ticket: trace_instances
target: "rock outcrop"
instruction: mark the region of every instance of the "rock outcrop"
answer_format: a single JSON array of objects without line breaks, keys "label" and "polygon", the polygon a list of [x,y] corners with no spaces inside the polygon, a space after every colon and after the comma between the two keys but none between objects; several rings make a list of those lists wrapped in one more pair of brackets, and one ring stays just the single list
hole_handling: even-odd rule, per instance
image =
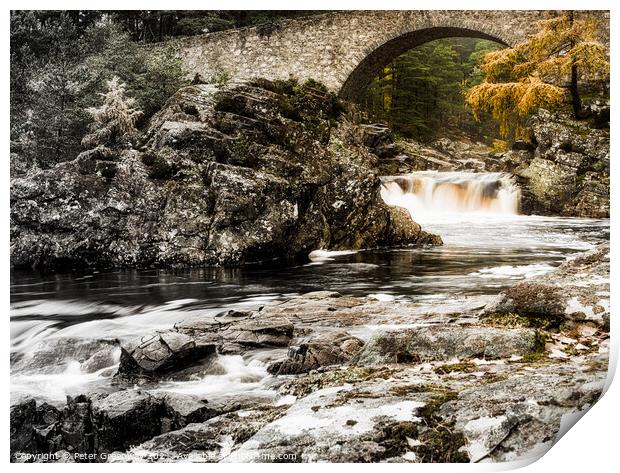
[{"label": "rock outcrop", "polygon": [[101,461],[107,459],[106,455],[116,451],[122,452],[149,439],[167,432],[180,429],[193,422],[202,422],[222,414],[232,407],[221,404],[211,404],[188,395],[180,396],[172,393],[154,394],[137,390],[125,390],[106,395],[68,397],[66,405],[59,408],[30,399],[11,408],[11,452],[50,453],[63,451],[81,455],[81,461]]},{"label": "rock outcrop", "polygon": [[532,141],[535,146],[534,150],[522,149],[513,150],[501,156],[503,170],[514,173],[523,191],[522,200],[522,210],[526,213],[603,218],[609,217],[610,155],[610,139],[609,130],[593,128],[587,122],[579,122],[559,114],[554,114],[542,109],[527,123],[533,134]]},{"label": "rock outcrop", "polygon": [[180,90],[152,120],[140,150],[126,151],[113,160],[93,153],[46,170],[36,170],[11,182],[11,256],[13,265],[39,267],[77,266],[126,267],[225,265],[305,256],[314,249],[339,249],[399,245],[440,244],[439,237],[425,233],[406,214],[381,202],[380,182],[375,169],[378,157],[370,152],[353,125],[340,118],[342,103],[317,82],[306,83],[257,81],[251,84],[222,86],[196,85]]}]

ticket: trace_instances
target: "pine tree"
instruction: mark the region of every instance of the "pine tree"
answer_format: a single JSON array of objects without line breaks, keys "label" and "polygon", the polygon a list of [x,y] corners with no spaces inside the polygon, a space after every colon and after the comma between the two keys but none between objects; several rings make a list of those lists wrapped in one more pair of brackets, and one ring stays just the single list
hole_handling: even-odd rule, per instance
[{"label": "pine tree", "polygon": [[553,18],[541,21],[539,32],[523,43],[516,46],[487,54],[481,67],[484,75],[484,81],[467,91],[466,99],[478,119],[483,111],[490,112],[494,118],[500,122],[500,133],[503,138],[514,139],[523,135],[525,120],[531,113],[541,107],[555,109],[562,107],[569,98],[575,118],[583,118],[579,82],[587,81],[591,84],[604,84],[609,74],[609,62],[606,47],[596,40],[597,27],[594,21],[586,17],[577,20],[573,12],[567,12]]},{"label": "pine tree", "polygon": [[125,95],[125,85],[116,76],[107,82],[108,91],[104,94],[99,94],[104,98],[101,106],[88,108],[87,112],[91,115],[93,122],[90,127],[91,132],[82,139],[82,145],[90,150],[81,154],[96,155],[107,157],[114,155],[114,151],[130,148],[138,134],[135,125],[142,112],[134,108],[135,99]]},{"label": "pine tree", "polygon": [[[375,118],[386,121],[399,134],[419,139],[431,139],[440,128],[457,124],[460,116],[465,116],[464,101],[461,88],[464,75],[458,52],[454,49],[455,40],[438,40],[416,47],[396,58],[381,70],[381,75],[373,80],[366,95],[366,104]],[[471,41],[465,45],[467,50],[474,47],[475,42]]]},{"label": "pine tree", "polygon": [[35,73],[27,86],[31,93],[32,104],[29,115],[31,119],[25,124],[34,138],[32,151],[36,153],[35,160],[42,164],[47,165],[75,157],[75,153],[79,150],[79,138],[84,132],[87,120],[82,101],[84,92],[88,85],[84,68],[63,58],[48,63]]}]

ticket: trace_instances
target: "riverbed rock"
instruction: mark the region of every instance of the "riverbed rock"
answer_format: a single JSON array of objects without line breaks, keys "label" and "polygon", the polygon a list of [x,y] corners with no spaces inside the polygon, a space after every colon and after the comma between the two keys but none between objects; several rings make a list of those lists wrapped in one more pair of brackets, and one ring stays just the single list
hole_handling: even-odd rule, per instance
[{"label": "riverbed rock", "polygon": [[96,452],[104,452],[123,451],[162,432],[162,418],[165,412],[165,406],[163,401],[145,392],[129,390],[112,393],[102,398],[93,398],[92,403],[92,415],[93,423],[96,427]]},{"label": "riverbed rock", "polygon": [[[262,427],[279,416],[286,407],[270,406],[259,407],[221,415],[200,423],[192,423],[183,428],[157,436],[137,446],[129,451],[129,460],[139,462],[161,462],[182,461],[205,462],[217,462],[230,453],[231,450],[247,440]],[[239,456],[237,461],[245,462],[253,459]]]},{"label": "riverbed rock", "polygon": [[605,330],[609,330],[610,304],[610,295],[609,275],[610,267],[609,244],[604,244],[562,264],[559,268],[549,274],[535,277],[515,285],[500,294],[484,308],[481,314],[483,319],[501,323],[522,318],[524,323],[534,326],[557,326],[568,323],[583,322],[593,323]]},{"label": "riverbed rock", "polygon": [[179,333],[194,339],[203,344],[216,344],[218,353],[240,353],[249,349],[272,347],[287,347],[293,335],[294,327],[287,317],[277,316],[249,311],[242,314],[235,312],[224,317],[191,319],[175,325],[175,330]]},{"label": "riverbed rock", "polygon": [[231,461],[242,456],[258,461],[274,461],[286,454],[290,461],[361,461],[420,462],[505,461],[529,458],[535,459],[545,453],[562,433],[559,426],[566,428],[585,412],[600,395],[606,375],[607,344],[598,351],[562,360],[549,358],[526,361],[515,357],[499,360],[478,360],[470,370],[447,371],[445,361],[416,364],[385,365],[373,367],[335,367],[295,378],[281,387],[282,395],[297,397],[285,413],[262,428],[223,461]]},{"label": "riverbed rock", "polygon": [[223,354],[239,354],[251,349],[282,347],[287,347],[293,336],[294,327],[287,317],[275,315],[271,316],[255,311],[230,311],[226,316],[190,319],[176,324],[173,329],[154,333],[133,339],[121,344],[121,353],[118,376],[128,379],[139,377],[155,378],[168,377],[172,379],[187,379],[202,372],[206,374],[214,374],[217,370],[214,354],[218,353]]},{"label": "riverbed rock", "polygon": [[[96,436],[93,426],[92,400],[84,394],[72,397],[68,395],[66,405],[63,409],[61,419],[58,425],[62,439],[62,445],[71,451],[82,453],[94,453]],[[122,395],[117,395],[112,397],[119,399]],[[115,436],[118,432],[113,433]]]},{"label": "riverbed rock", "polygon": [[402,330],[398,332],[387,332],[371,338],[364,346],[356,363],[363,366],[391,363],[418,363],[427,361],[440,360],[481,358],[494,359],[525,355],[541,351],[544,347],[544,342],[534,330],[518,329],[503,329],[475,326],[452,326],[439,325],[428,327]]},{"label": "riverbed rock", "polygon": [[217,347],[215,343],[202,341],[175,330],[168,330],[151,334],[133,339],[121,345],[121,355],[118,373],[123,376],[159,375],[191,366],[214,354]]},{"label": "riverbed rock", "polygon": [[59,443],[60,435],[58,424],[62,414],[57,408],[46,403],[39,404],[33,399],[29,399],[10,407],[10,439],[11,461],[17,461],[16,453],[43,453],[56,451]]},{"label": "riverbed rock", "polygon": [[396,323],[445,323],[453,321],[458,317],[458,323],[468,323],[491,297],[461,299],[443,304],[415,304],[404,302],[398,302],[396,307],[392,301],[379,301],[376,295],[361,297],[347,296],[331,291],[314,291],[279,302],[267,305],[260,311],[260,317],[285,317],[298,331],[337,327],[362,329],[363,325],[382,325]]},{"label": "riverbed rock", "polygon": [[179,429],[191,423],[202,422],[220,414],[222,410],[222,405],[208,402],[201,399],[196,396],[171,392],[165,392],[160,397],[157,393],[155,396],[160,398],[164,405],[167,424],[162,426],[162,431],[173,430]]},{"label": "riverbed rock", "polygon": [[407,449],[405,436],[414,432],[418,423],[422,422],[415,412],[425,404],[421,401],[410,399],[392,399],[374,390],[358,397],[346,386],[319,390],[297,401],[282,415],[259,430],[223,461],[232,462],[241,457],[253,462],[267,461],[310,462],[330,461],[335,462],[371,462],[401,456]]},{"label": "riverbed rock", "polygon": [[[304,258],[314,249],[354,249],[395,245],[440,244],[440,239],[422,231],[410,218],[384,204],[380,196],[380,181],[375,168],[378,158],[350,130],[356,126],[340,119],[341,107],[337,98],[317,83],[255,81],[251,84],[195,85],[182,89],[169,100],[164,109],[153,117],[139,149],[124,151],[114,162],[116,173],[112,176],[99,171],[97,155],[65,162],[47,170],[34,170],[11,181],[11,261],[14,266],[39,267],[127,267],[229,265],[278,259]],[[94,166],[84,166],[83,159],[94,162]],[[402,220],[412,224],[413,231]]]},{"label": "riverbed rock", "polygon": [[503,380],[487,384],[482,384],[462,390],[454,400],[441,406],[439,413],[445,421],[454,422],[454,429],[462,432],[467,441],[463,448],[473,462],[523,460],[531,456],[533,460],[550,448],[564,432],[574,424],[600,396],[606,375],[601,371],[585,374],[576,363],[552,366],[542,366],[535,370],[514,373]]},{"label": "riverbed rock", "polygon": [[287,359],[275,362],[268,367],[268,372],[275,375],[287,375],[304,373],[325,366],[347,363],[359,352],[363,345],[361,340],[345,332],[338,331],[326,333],[319,333],[293,342],[289,348]]}]

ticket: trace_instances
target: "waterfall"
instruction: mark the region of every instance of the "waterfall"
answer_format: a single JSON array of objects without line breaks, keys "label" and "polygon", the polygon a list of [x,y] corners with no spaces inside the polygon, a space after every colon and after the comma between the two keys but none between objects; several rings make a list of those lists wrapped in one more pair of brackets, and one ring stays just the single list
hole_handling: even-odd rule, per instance
[{"label": "waterfall", "polygon": [[465,213],[513,215],[518,213],[520,201],[520,191],[510,176],[500,173],[447,172],[425,171],[402,176],[382,178],[381,196],[388,205],[404,207],[408,210],[414,219],[421,217],[428,217],[439,214],[461,214]]}]

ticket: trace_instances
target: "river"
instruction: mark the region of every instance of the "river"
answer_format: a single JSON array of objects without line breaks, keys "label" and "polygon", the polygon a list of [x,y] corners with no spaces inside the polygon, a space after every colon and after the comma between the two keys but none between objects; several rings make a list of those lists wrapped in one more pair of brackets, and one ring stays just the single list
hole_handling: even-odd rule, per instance
[{"label": "river", "polygon": [[[306,263],[290,266],[248,266],[234,269],[150,270],[93,271],[65,274],[11,271],[11,398],[14,403],[30,395],[59,405],[67,395],[113,389],[112,374],[121,352],[118,348],[109,367],[87,373],[75,358],[76,345],[88,352],[90,339],[124,339],[171,327],[176,322],[199,315],[207,318],[230,308],[254,308],[309,291],[332,290],[351,295],[374,297],[381,300],[407,301],[422,305],[453,304],[456,308],[465,298],[495,294],[518,280],[548,272],[572,255],[589,249],[609,239],[609,220],[532,216],[518,215],[519,192],[507,177],[498,174],[428,173],[385,179],[382,194],[387,203],[407,208],[425,230],[440,234],[445,243],[440,247],[333,252],[314,251]],[[225,356],[220,359],[221,369],[218,373],[190,381],[166,383],[159,388],[205,395],[244,392],[269,393],[266,367],[260,356],[250,353],[244,356]]]}]

